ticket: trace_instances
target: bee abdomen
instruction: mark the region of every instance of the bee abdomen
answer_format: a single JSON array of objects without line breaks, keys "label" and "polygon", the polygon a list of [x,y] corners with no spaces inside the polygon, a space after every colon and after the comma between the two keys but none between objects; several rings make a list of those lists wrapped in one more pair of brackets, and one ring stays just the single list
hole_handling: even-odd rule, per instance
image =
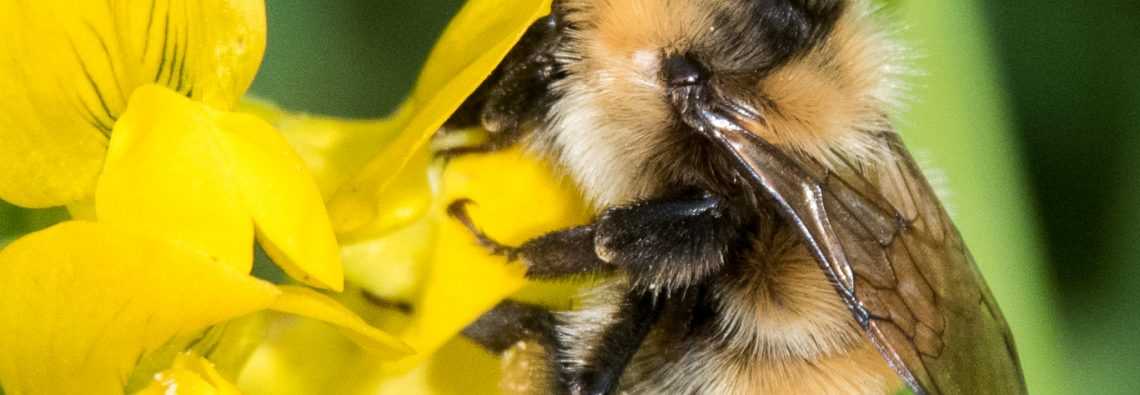
[{"label": "bee abdomen", "polygon": [[672,306],[673,315],[664,316],[637,354],[623,378],[622,387],[632,394],[874,394],[891,393],[902,386],[902,382],[864,335],[818,266],[792,237],[776,236],[754,247],[755,253],[727,271],[702,291],[695,291],[671,302],[682,306]]}]

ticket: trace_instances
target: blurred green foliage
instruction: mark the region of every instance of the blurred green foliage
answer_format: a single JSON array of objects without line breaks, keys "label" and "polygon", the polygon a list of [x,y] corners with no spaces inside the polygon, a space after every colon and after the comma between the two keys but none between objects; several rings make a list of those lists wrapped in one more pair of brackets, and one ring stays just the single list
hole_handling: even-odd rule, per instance
[{"label": "blurred green foliage", "polygon": [[980,3],[972,1],[899,1],[891,12],[902,27],[901,38],[912,47],[916,57],[911,65],[921,72],[910,80],[912,103],[896,119],[895,123],[907,144],[935,175],[941,174],[944,186],[949,192],[946,202],[955,221],[1001,307],[1015,337],[1029,389],[1034,394],[1067,394],[1064,367],[1056,362],[1064,355],[1059,348],[1052,294],[1031,201],[1013,134],[1005,98],[996,73],[997,65],[991,57],[993,50],[982,19],[979,15]]},{"label": "blurred green foliage", "polygon": [[459,0],[424,1],[420,0],[338,0],[316,1],[294,0],[267,0],[269,35],[267,52],[251,93],[272,99],[286,108],[323,114],[350,117],[375,117],[385,115],[399,104],[410,89],[419,70],[437,36],[463,2]]},{"label": "blurred green foliage", "polygon": [[24,234],[43,229],[68,218],[67,210],[61,207],[44,209],[26,209],[14,206],[0,199],[0,249],[11,241]]},{"label": "blurred green foliage", "polygon": [[1005,0],[985,2],[985,14],[998,44],[997,54],[1015,111],[1017,138],[1023,147],[1040,219],[1043,223],[1062,314],[1068,355],[1064,362],[1074,385],[1083,393],[1112,394],[1140,393],[1140,304],[1140,148],[1140,3],[1134,0],[1066,1],[1055,0],[1028,2]]}]

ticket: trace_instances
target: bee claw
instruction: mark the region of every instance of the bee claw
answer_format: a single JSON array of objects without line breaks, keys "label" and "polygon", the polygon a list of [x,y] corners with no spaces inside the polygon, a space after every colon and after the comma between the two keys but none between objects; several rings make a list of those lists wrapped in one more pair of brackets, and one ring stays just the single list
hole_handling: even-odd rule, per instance
[{"label": "bee claw", "polygon": [[476,152],[466,147],[457,147],[455,148],[451,148],[439,150],[432,153],[432,157],[435,159],[442,160],[444,165],[445,166],[450,163],[453,159]]},{"label": "bee claw", "polygon": [[505,245],[498,242],[488,236],[481,230],[475,226],[468,213],[466,207],[470,204],[475,204],[475,202],[469,199],[463,198],[454,201],[448,205],[447,210],[448,215],[457,220],[467,228],[475,237],[478,244],[488,250],[491,254],[506,257],[508,262],[516,261],[520,256],[521,252],[519,248]]}]

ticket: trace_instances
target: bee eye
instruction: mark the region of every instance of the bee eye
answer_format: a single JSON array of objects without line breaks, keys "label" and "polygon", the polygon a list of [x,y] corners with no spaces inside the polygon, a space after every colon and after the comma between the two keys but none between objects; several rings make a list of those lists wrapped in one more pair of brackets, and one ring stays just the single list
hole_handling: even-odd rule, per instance
[{"label": "bee eye", "polygon": [[665,82],[671,87],[681,87],[694,85],[705,82],[711,76],[711,72],[698,60],[687,54],[675,54],[666,58],[662,65],[662,71]]}]

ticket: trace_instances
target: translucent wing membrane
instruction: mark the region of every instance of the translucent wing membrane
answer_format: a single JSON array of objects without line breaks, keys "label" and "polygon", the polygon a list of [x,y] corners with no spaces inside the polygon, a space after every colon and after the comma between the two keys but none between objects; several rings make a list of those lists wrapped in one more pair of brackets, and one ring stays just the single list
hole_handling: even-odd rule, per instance
[{"label": "translucent wing membrane", "polygon": [[877,137],[889,153],[882,163],[847,164],[846,168],[829,170],[809,159],[794,159],[748,130],[764,124],[749,112],[698,104],[697,113],[703,120],[704,132],[736,158],[742,173],[774,200],[780,212],[799,232],[872,342],[909,386],[919,394],[1018,394],[1027,392],[1009,329],[963,242],[925,179],[895,134],[886,131]]}]

